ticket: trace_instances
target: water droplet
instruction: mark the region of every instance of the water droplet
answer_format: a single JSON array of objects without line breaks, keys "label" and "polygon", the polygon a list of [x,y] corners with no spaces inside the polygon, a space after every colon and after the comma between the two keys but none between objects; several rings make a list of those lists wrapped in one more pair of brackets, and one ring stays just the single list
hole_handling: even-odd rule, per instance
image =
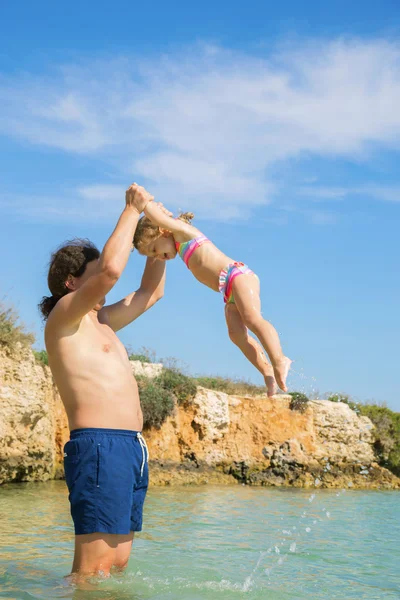
[{"label": "water droplet", "polygon": [[309,502],[312,503],[315,498],[315,494],[312,494],[309,499]]},{"label": "water droplet", "polygon": [[279,550],[278,546],[274,546],[276,547],[274,549],[276,554],[280,554],[280,548]]},{"label": "water droplet", "polygon": [[317,478],[316,480],[315,478],[315,486],[319,486],[321,484],[321,480]]},{"label": "water droplet", "polygon": [[326,513],[327,518],[330,518],[330,513],[328,510]]},{"label": "water droplet", "polygon": [[290,546],[290,552],[294,553],[296,550],[296,544],[294,541]]},{"label": "water droplet", "polygon": [[308,533],[312,530],[311,529],[310,527],[307,527],[305,531]]}]

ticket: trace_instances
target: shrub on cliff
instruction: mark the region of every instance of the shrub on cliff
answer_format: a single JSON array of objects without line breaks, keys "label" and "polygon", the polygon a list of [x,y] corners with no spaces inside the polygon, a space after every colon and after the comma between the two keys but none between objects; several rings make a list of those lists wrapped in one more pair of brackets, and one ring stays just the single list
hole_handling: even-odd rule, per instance
[{"label": "shrub on cliff", "polygon": [[257,396],[266,393],[266,388],[263,386],[258,386],[247,381],[238,379],[232,379],[219,376],[199,376],[194,379],[196,384],[211,390],[223,392],[228,394],[241,396],[245,395],[250,396]]},{"label": "shrub on cliff", "polygon": [[35,340],[34,334],[26,331],[24,325],[19,322],[19,317],[17,313],[13,308],[4,306],[0,301],[0,346],[13,350],[19,342],[22,346],[27,347],[31,346]]},{"label": "shrub on cliff", "polygon": [[39,351],[33,350],[34,355],[36,360],[39,364],[48,366],[48,354],[46,350],[43,350]]},{"label": "shrub on cliff", "polygon": [[381,465],[387,468],[400,477],[400,413],[397,413],[384,406],[380,406],[375,404],[360,404],[359,409],[361,414],[368,417],[374,423],[375,427],[373,434],[375,439],[374,445],[378,460]]},{"label": "shrub on cliff", "polygon": [[304,394],[300,392],[291,392],[289,395],[292,397],[289,407],[292,410],[299,411],[297,412],[304,413],[307,408],[307,406],[309,402],[309,398]]},{"label": "shrub on cliff", "polygon": [[356,412],[360,413],[360,407],[359,403],[353,401],[350,396],[346,394],[336,393],[334,394],[330,394],[327,399],[329,401],[334,402],[343,403],[347,404],[350,408]]},{"label": "shrub on cliff", "polygon": [[165,390],[171,392],[176,398],[178,404],[182,405],[191,401],[195,396],[197,392],[197,386],[195,382],[192,378],[185,375],[177,369],[171,368],[164,368],[160,375],[154,380],[155,383]]},{"label": "shrub on cliff", "polygon": [[140,348],[138,351],[133,351],[129,345],[126,348],[128,355],[129,360],[135,361],[139,361],[143,363],[152,363],[156,362],[156,357],[155,352],[145,347]]},{"label": "shrub on cliff", "polygon": [[143,428],[148,429],[152,427],[160,428],[167,418],[169,416],[173,414],[175,405],[175,399],[173,394],[168,390],[162,387],[154,380],[138,375],[137,380],[141,404],[143,413]]}]

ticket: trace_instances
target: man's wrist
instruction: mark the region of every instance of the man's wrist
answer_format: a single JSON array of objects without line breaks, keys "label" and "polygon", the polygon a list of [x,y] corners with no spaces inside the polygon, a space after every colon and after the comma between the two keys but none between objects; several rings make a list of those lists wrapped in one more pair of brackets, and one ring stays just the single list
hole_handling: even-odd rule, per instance
[{"label": "man's wrist", "polygon": [[124,211],[125,212],[128,214],[136,216],[139,220],[141,214],[134,206],[130,205],[126,205]]}]

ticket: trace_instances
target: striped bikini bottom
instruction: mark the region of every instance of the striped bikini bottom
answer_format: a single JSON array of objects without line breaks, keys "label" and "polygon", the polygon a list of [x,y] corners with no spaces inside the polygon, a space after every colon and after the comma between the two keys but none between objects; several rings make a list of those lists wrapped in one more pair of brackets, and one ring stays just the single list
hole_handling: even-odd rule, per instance
[{"label": "striped bikini bottom", "polygon": [[233,291],[233,282],[237,276],[242,275],[253,275],[258,278],[256,274],[246,265],[240,262],[236,262],[229,264],[226,268],[221,271],[219,278],[219,290],[224,296],[224,300],[225,304],[235,303]]}]

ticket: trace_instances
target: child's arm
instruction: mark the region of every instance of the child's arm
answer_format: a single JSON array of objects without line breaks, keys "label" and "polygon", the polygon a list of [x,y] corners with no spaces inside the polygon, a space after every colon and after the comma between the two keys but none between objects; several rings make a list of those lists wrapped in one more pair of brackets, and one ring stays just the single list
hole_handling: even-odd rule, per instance
[{"label": "child's arm", "polygon": [[158,206],[156,202],[149,202],[146,206],[144,212],[145,216],[149,218],[153,223],[161,228],[171,232],[178,241],[187,241],[198,235],[199,231],[190,224],[179,219],[175,219],[169,216]]}]

